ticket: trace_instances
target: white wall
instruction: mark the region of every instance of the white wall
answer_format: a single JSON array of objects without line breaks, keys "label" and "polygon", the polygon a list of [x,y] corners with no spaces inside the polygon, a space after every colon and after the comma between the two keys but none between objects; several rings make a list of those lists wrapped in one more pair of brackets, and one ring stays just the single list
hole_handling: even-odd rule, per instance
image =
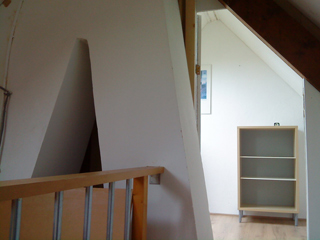
[{"label": "white wall", "polygon": [[307,220],[308,224],[307,228],[308,234],[308,239],[318,239],[320,235],[320,217],[320,207],[319,209],[320,197],[319,187],[320,185],[320,166],[319,162],[320,150],[319,146],[320,138],[319,139],[320,133],[319,123],[320,121],[320,95],[319,91],[314,88],[309,82],[305,81],[305,100],[306,122],[306,133],[307,145],[306,143],[307,167],[308,197],[307,201],[308,207],[308,215]]},{"label": "white wall", "polygon": [[237,207],[237,126],[272,126],[274,122],[278,122],[282,125],[297,125],[299,129],[300,207],[300,218],[306,218],[306,195],[304,143],[303,102],[301,96],[288,85],[255,54],[233,33],[219,20],[206,25],[202,33],[202,64],[212,64],[212,115],[202,115],[201,150],[209,202],[210,213],[238,214]]},{"label": "white wall", "polygon": [[[7,87],[7,76],[9,65],[8,65],[10,57],[10,48],[12,41],[11,41],[13,37],[14,33],[15,20],[15,16],[19,14],[19,10],[20,1],[13,1],[7,8],[2,4],[0,7],[0,27],[1,31],[0,38],[0,44],[1,48],[0,53],[0,86],[5,88],[11,91]],[[1,108],[0,115],[0,119],[2,119],[2,115],[3,101],[4,100],[3,95],[4,91],[0,90],[0,104]],[[2,154],[0,154],[0,173],[1,171],[1,158]],[[5,131],[4,134],[5,136]]]},{"label": "white wall", "polygon": [[192,201],[194,210],[197,233],[197,239],[211,239],[212,237],[211,221],[208,212],[208,207],[207,194],[205,186],[202,161],[201,161],[199,140],[194,115],[195,113],[189,84],[185,84],[186,79],[189,79],[184,47],[182,34],[182,30],[180,22],[180,16],[175,13],[178,7],[176,0],[165,0],[165,9],[167,25],[169,44],[174,77],[175,81],[175,85],[181,128],[182,137],[186,154],[186,158],[190,182]]},{"label": "white wall", "polygon": [[280,58],[278,57],[276,53],[272,50],[264,43],[252,32],[228,10],[224,8],[224,10],[215,11],[217,18],[220,20],[234,33],[260,58],[278,75],[286,82],[302,97],[303,80],[299,75]]},{"label": "white wall", "polygon": [[90,55],[94,98],[103,170],[156,165],[164,166],[166,170],[161,179],[161,186],[149,186],[148,229],[148,239],[212,239],[207,200],[204,187],[204,178],[201,163],[192,102],[191,98],[177,2],[173,0],[106,1],[40,0],[24,1],[17,27],[10,64],[9,85],[14,94],[11,100],[2,170],[0,179],[28,178],[32,175],[64,78],[75,40],[80,37],[88,40]]},{"label": "white wall", "polygon": [[78,38],[75,42],[64,78],[60,89],[55,104],[39,153],[32,177],[39,177],[79,173],[83,161],[95,120],[95,114],[93,96],[91,73],[91,67],[88,44],[86,40]]},{"label": "white wall", "polygon": [[11,2],[11,3],[8,7],[4,7],[4,5],[0,6],[0,27],[1,31],[0,38],[0,44],[1,48],[0,55],[0,85],[3,86],[5,85],[5,72],[7,60],[7,54],[8,54],[7,50],[10,43],[10,36],[12,35],[12,31],[14,23],[15,17],[20,1],[15,0]]}]

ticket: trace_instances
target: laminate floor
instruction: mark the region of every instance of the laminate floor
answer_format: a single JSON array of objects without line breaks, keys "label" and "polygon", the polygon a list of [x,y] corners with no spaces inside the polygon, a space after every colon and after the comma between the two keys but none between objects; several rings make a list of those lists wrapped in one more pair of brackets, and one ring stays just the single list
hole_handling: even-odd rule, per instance
[{"label": "laminate floor", "polygon": [[290,219],[284,218],[257,217],[245,216],[242,219],[242,223],[239,223],[238,216],[228,215],[223,215],[213,214],[210,216],[214,239],[215,240],[236,240],[240,239],[247,240],[259,239],[264,240],[307,240],[306,225],[306,220],[299,220],[298,226],[294,226],[294,221]]}]

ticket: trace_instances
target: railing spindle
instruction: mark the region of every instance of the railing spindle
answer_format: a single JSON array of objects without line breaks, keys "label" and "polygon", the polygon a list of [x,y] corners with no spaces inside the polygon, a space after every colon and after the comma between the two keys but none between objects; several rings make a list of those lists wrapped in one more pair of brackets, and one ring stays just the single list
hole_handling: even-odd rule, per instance
[{"label": "railing spindle", "polygon": [[22,199],[20,198],[18,199],[16,199],[12,200],[11,220],[10,227],[10,240],[18,240],[20,235],[20,227],[21,217]]},{"label": "railing spindle", "polygon": [[[160,174],[164,172],[164,167],[148,167],[144,167],[95,172],[82,174],[76,174],[65,176],[55,176],[39,178],[2,181],[0,183],[0,201],[4,201],[11,200],[12,202],[10,233],[9,239],[14,240],[21,238],[29,237],[34,238],[33,233],[23,232],[26,236],[21,236],[20,229],[22,198],[33,197],[44,194],[55,193],[53,228],[52,239],[57,240],[61,239],[63,200],[63,191],[80,188],[87,187],[86,207],[85,214],[83,239],[90,239],[91,218],[90,214],[92,206],[92,200],[90,194],[91,187],[86,186],[109,183],[108,223],[107,228],[107,239],[112,240],[113,234],[114,202],[115,182],[130,179],[131,183],[127,185],[127,190],[125,225],[125,239],[133,239],[142,240],[146,239],[147,213],[147,199],[148,175]],[[47,206],[47,199],[43,204]],[[66,229],[66,233],[73,232]]]},{"label": "railing spindle", "polygon": [[110,182],[109,185],[108,202],[108,207],[107,224],[107,240],[112,240],[113,232],[113,223],[114,205],[114,198],[115,184],[114,182]]},{"label": "railing spindle", "polygon": [[126,194],[125,211],[125,219],[124,236],[124,240],[129,240],[130,238],[130,229],[131,211],[131,198],[132,194],[131,193],[132,179],[127,179],[126,182]]},{"label": "railing spindle", "polygon": [[90,238],[91,219],[92,201],[92,196],[93,186],[88,186],[90,187],[86,187],[85,205],[84,225],[83,234],[83,239],[85,240],[89,240]]},{"label": "railing spindle", "polygon": [[63,199],[63,191],[59,191],[61,192],[56,192],[55,195],[54,213],[54,217],[53,232],[53,240],[60,240],[61,238],[61,227],[62,217]]}]

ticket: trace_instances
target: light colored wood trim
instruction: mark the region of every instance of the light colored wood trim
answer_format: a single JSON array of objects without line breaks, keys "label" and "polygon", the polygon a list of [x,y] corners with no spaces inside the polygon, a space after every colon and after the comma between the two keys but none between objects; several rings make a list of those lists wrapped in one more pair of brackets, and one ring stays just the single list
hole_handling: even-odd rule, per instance
[{"label": "light colored wood trim", "polygon": [[297,158],[295,157],[277,157],[261,156],[240,156],[241,160],[242,158],[245,159],[285,159],[292,160]]},{"label": "light colored wood trim", "polygon": [[299,210],[299,157],[298,140],[298,128],[296,125],[295,129],[294,146],[294,153],[296,157],[295,164],[295,177],[297,180],[295,184],[295,199],[294,203],[297,210],[298,212]]},{"label": "light colored wood trim", "polygon": [[133,210],[132,231],[132,239],[135,240],[143,240],[147,239],[147,207],[148,185],[148,179],[149,178],[145,177],[134,178],[133,191]]},{"label": "light colored wood trim", "polygon": [[[278,217],[270,216],[260,216],[250,215],[246,215],[246,217],[256,218],[260,218],[275,219],[290,219],[291,221],[292,217],[293,216],[287,217],[280,217],[276,216]],[[240,215],[236,214],[220,213],[211,213],[210,211],[210,216],[225,216],[236,217],[238,221],[238,216]],[[306,218],[299,218],[299,222],[300,220],[305,221],[306,221]]]},{"label": "light colored wood trim", "polygon": [[239,179],[244,180],[261,180],[265,181],[263,180],[268,181],[296,181],[296,179],[292,178],[271,178],[255,177],[242,177]]},{"label": "light colored wood trim", "polygon": [[293,130],[299,128],[296,126],[238,126],[238,129],[246,129],[263,130],[284,130],[286,129],[291,130],[289,129]]},{"label": "light colored wood trim", "polygon": [[[299,166],[298,161],[299,156],[298,153],[298,126],[240,126],[237,127],[238,135],[238,210],[254,211],[267,212],[292,213],[299,213],[299,181],[298,170]],[[293,157],[280,157],[258,156],[240,156],[241,147],[240,136],[241,130],[294,130],[294,150]],[[241,187],[242,181],[240,180],[244,180],[273,181],[289,181],[294,182],[295,187],[294,200],[294,206],[262,206],[249,204],[245,204],[241,203]],[[295,167],[294,178],[271,178],[259,177],[241,176],[241,159],[258,159],[256,158],[269,159],[291,159],[295,161]]]},{"label": "light colored wood trim", "polygon": [[135,168],[116,170],[96,172],[78,174],[64,175],[58,176],[37,178],[5,181],[0,182],[0,201],[10,200],[14,199],[27,197],[39,195],[49,193],[84,187],[94,185],[111,182],[157,174],[160,174],[164,172],[164,167],[142,167],[140,168]]},{"label": "light colored wood trim", "polygon": [[298,209],[293,206],[268,206],[249,204],[242,204],[239,210],[250,211],[267,212],[287,213],[298,213],[299,211]]},{"label": "light colored wood trim", "polygon": [[239,180],[241,176],[241,164],[240,160],[241,162],[240,154],[241,150],[240,152],[241,145],[240,140],[240,132],[241,128],[239,126],[237,129],[237,160],[238,177],[238,209],[240,209],[241,201],[241,181]]}]

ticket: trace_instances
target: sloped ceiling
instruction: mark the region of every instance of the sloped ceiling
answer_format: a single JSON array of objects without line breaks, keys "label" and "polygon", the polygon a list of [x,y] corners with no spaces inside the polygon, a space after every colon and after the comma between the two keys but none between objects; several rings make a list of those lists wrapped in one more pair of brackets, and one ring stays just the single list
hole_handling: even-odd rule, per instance
[{"label": "sloped ceiling", "polygon": [[201,16],[201,28],[203,29],[208,23],[218,20],[216,15],[216,11],[209,11],[205,12],[201,12],[197,14]]},{"label": "sloped ceiling", "polygon": [[272,1],[268,0],[226,0],[226,7],[267,45],[280,57],[298,73],[305,78],[316,88],[320,91],[320,70],[319,66],[320,62],[320,40],[303,25],[292,16],[276,2],[277,0]]},{"label": "sloped ceiling", "polygon": [[302,78],[297,74],[281,59],[267,46],[254,34],[245,26],[231,13],[228,10],[224,9],[220,10],[198,13],[202,16],[201,22],[203,28],[211,22],[218,20],[222,22],[238,37],[258,56],[278,75],[300,96],[302,97]]},{"label": "sloped ceiling", "polygon": [[[308,18],[319,27],[320,27],[320,1],[318,0],[275,0],[273,1],[282,2],[288,2],[290,3],[298,9],[301,13]],[[209,11],[222,9],[223,5],[221,4],[221,0],[198,0],[197,3],[197,12]]]},{"label": "sloped ceiling", "polygon": [[[222,3],[232,12],[266,44],[301,76],[306,78],[310,83],[320,91],[320,70],[319,66],[320,60],[320,0],[262,0],[258,1],[254,0],[219,0]],[[210,2],[218,0],[199,0],[199,1]]]},{"label": "sloped ceiling", "polygon": [[[299,10],[308,18],[313,22],[319,27],[320,27],[320,1],[318,0],[287,0],[291,3]],[[281,0],[283,1],[285,0]]]}]

